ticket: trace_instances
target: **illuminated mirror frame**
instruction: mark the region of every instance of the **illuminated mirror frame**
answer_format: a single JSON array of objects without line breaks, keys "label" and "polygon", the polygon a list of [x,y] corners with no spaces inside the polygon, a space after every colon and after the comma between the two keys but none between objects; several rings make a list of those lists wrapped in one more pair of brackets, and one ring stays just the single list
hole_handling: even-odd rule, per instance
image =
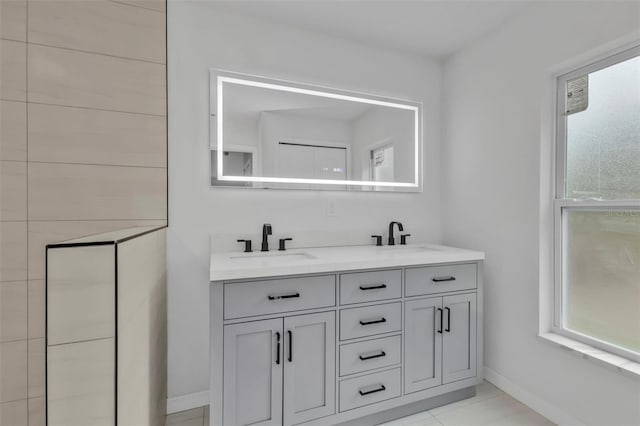
[{"label": "illuminated mirror frame", "polygon": [[[210,121],[211,125],[210,150],[217,150],[217,181],[292,184],[306,184],[367,187],[367,190],[373,189],[386,188],[391,191],[397,188],[404,192],[422,192],[422,103],[395,99],[316,86],[226,71],[210,69]],[[342,100],[353,101],[414,111],[414,182],[397,182],[341,180],[302,178],[291,178],[252,176],[238,176],[224,175],[223,164],[224,149],[223,138],[223,87],[225,83],[235,84],[291,92]],[[296,189],[294,185],[284,189]]]}]

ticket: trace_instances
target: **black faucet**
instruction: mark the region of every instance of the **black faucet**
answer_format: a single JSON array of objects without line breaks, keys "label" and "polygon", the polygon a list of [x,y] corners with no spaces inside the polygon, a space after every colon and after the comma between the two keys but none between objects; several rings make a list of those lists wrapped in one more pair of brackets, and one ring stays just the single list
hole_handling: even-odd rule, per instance
[{"label": "black faucet", "polygon": [[269,251],[268,239],[268,235],[272,235],[272,229],[271,224],[265,224],[263,225],[262,238],[262,242],[261,251],[264,252]]},{"label": "black faucet", "polygon": [[389,232],[388,245],[395,245],[394,230],[394,225],[398,225],[398,229],[401,233],[404,229],[402,223],[396,221],[392,221],[389,225]]}]

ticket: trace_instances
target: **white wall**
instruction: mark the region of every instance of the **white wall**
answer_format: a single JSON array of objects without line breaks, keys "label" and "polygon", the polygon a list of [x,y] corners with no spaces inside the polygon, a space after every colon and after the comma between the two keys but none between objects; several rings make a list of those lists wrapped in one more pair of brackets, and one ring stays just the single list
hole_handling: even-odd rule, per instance
[{"label": "white wall", "polygon": [[[226,114],[225,116],[224,135],[223,137],[226,144],[233,145],[238,145],[260,149],[260,136],[259,115],[239,114],[238,115]],[[213,146],[217,146],[214,134]]]},{"label": "white wall", "polygon": [[512,383],[584,424],[601,425],[640,425],[640,382],[540,341],[536,336],[538,330],[540,165],[541,131],[541,109],[548,106],[545,96],[549,91],[545,74],[551,68],[596,47],[632,33],[640,28],[640,3],[596,2],[540,2],[496,32],[456,55],[444,64],[445,92],[443,155],[443,203],[444,243],[486,251],[485,338],[485,365]]},{"label": "white wall", "polygon": [[[343,40],[226,13],[205,2],[170,1],[168,7],[169,157],[169,217],[168,244],[169,304],[169,398],[208,390],[208,302],[209,235],[213,234],[216,249],[239,249],[235,239],[249,237],[258,241],[262,223],[271,222],[274,230],[272,245],[280,235],[293,236],[293,246],[371,243],[370,234],[386,232],[386,226],[393,218],[402,221],[414,240],[438,242],[441,238],[439,163],[439,140],[441,65],[436,62],[368,47]],[[211,67],[424,102],[425,177],[423,194],[372,193],[209,188],[208,121],[209,71]],[[336,202],[337,217],[327,217],[326,206],[329,199]]]}]

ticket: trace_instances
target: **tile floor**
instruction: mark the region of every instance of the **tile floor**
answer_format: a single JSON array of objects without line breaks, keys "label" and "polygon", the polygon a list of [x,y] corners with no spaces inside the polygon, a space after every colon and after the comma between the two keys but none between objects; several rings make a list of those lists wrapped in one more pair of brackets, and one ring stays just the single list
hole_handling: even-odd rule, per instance
[{"label": "tile floor", "polygon": [[[477,387],[477,392],[475,397],[444,406],[386,423],[381,426],[428,426],[432,425],[461,426],[489,425],[494,426],[552,426],[553,423],[486,381]],[[209,416],[208,406],[169,415],[166,420],[165,426],[208,426]]]}]

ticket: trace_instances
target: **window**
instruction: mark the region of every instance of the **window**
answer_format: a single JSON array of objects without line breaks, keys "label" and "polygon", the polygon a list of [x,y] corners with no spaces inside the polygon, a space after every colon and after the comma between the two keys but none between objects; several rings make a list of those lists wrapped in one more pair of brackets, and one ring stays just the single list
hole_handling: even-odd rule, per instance
[{"label": "window", "polygon": [[393,144],[387,144],[370,149],[370,167],[371,173],[370,180],[377,181],[394,181],[394,148]]},{"label": "window", "polygon": [[556,193],[554,203],[554,308],[553,331],[563,335],[635,361],[640,361],[640,45],[559,77],[557,83],[557,112]]}]

